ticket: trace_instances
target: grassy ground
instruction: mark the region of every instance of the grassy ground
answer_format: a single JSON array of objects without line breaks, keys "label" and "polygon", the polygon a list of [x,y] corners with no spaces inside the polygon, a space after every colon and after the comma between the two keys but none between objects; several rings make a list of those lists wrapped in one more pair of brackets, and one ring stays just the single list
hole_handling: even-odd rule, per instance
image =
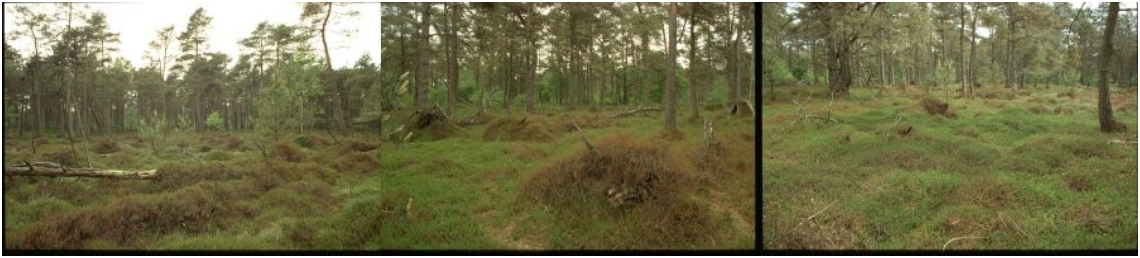
[{"label": "grassy ground", "polygon": [[[251,139],[267,139],[244,133],[169,133],[158,140],[158,152],[134,133],[92,137],[90,144],[77,143],[79,157],[73,156],[66,139],[46,138],[37,140],[36,151],[32,151],[32,138],[11,136],[4,141],[4,160],[6,164],[17,164],[23,161],[50,161],[86,167],[88,155],[94,167],[125,169],[159,169],[156,180],[119,180],[75,178],[12,177],[4,179],[5,247],[12,249],[91,249],[176,250],[263,249],[279,250],[306,249],[376,249],[379,245],[378,232],[372,229],[378,224],[379,146],[375,137],[364,135],[341,136],[335,141],[322,132],[310,135],[282,135],[277,143],[264,142],[268,160]],[[186,152],[193,153],[205,162],[201,163]]]},{"label": "grassy ground", "polygon": [[[545,113],[526,116],[496,111],[488,115],[487,123],[454,128],[443,133],[425,133],[408,144],[386,143],[381,160],[383,186],[379,194],[387,200],[385,208],[394,212],[381,216],[380,249],[749,249],[754,247],[755,235],[754,119],[750,116],[728,116],[725,110],[705,111],[703,116],[715,118],[716,137],[728,154],[715,158],[715,165],[699,166],[696,157],[703,143],[701,124],[683,122],[689,113],[679,113],[683,141],[666,141],[657,137],[663,125],[660,113],[609,120],[607,115],[620,112],[619,108],[589,109],[582,107],[575,111],[547,108]],[[673,174],[659,173],[662,181],[694,179],[692,186],[656,189],[672,196],[630,207],[614,207],[607,204],[602,193],[592,192],[587,186],[573,183],[590,179],[563,180],[589,163],[586,147],[569,121],[574,121],[582,127],[583,134],[605,157],[615,157],[607,166],[638,171],[638,167],[624,167],[634,160],[650,160],[659,169],[677,172]],[[394,112],[388,126],[392,128],[405,123],[410,114]],[[459,111],[460,117],[476,113],[465,109]],[[567,186],[551,182],[573,182]],[[638,150],[646,152],[623,153]]]},{"label": "grassy ground", "polygon": [[[949,92],[910,88],[906,94],[897,89],[880,92],[876,89],[855,88],[847,98],[829,101],[822,86],[778,87],[775,102],[765,95],[762,106],[763,246],[770,249],[1137,249],[1137,146],[1111,143],[1111,139],[1137,142],[1136,90],[1114,93],[1113,102],[1116,120],[1129,128],[1123,133],[1099,133],[1093,88],[1052,86],[1014,92],[988,84],[971,99],[958,98]],[[919,102],[924,97],[947,102],[955,117],[928,114]],[[814,118],[796,122],[803,115],[827,117],[828,111],[835,122]]]}]

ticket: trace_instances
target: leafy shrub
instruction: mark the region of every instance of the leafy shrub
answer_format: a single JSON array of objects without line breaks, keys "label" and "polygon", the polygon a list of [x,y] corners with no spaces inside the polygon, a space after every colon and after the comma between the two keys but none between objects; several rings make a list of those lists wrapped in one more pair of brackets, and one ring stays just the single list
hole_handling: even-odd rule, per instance
[{"label": "leafy shrub", "polygon": [[217,130],[223,129],[224,125],[224,121],[220,114],[216,111],[215,111],[208,115],[206,119],[205,124],[210,128]]}]

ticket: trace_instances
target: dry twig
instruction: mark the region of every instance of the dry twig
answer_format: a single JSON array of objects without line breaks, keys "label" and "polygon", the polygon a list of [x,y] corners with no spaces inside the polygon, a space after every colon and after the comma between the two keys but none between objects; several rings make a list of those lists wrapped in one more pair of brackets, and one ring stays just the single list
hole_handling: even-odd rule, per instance
[{"label": "dry twig", "polygon": [[946,242],[942,248],[943,251],[945,251],[949,244],[955,241],[965,239],[983,239],[987,237],[957,237],[951,239],[947,242]]},{"label": "dry twig", "polygon": [[825,207],[814,214],[805,219],[798,224],[796,224],[798,225],[792,229],[795,230],[803,224],[822,213],[824,211],[833,205],[836,201],[833,201],[833,202],[829,204]]}]

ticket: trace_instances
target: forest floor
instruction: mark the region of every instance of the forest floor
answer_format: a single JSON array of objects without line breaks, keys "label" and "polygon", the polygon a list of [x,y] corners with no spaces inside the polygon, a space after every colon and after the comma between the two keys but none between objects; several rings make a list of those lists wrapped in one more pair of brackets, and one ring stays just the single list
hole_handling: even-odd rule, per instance
[{"label": "forest floor", "polygon": [[[486,112],[484,123],[417,134],[408,144],[399,139],[383,141],[375,134],[358,133],[335,139],[323,131],[283,135],[275,139],[250,133],[204,132],[169,132],[159,136],[155,146],[135,133],[93,136],[86,142],[76,135],[77,157],[65,138],[12,136],[4,140],[4,165],[46,161],[72,166],[137,170],[158,169],[154,180],[127,180],[55,177],[9,177],[4,179],[5,247],[12,249],[247,250],[506,249],[752,249],[755,242],[755,118],[750,112],[729,116],[722,106],[711,105],[702,115],[713,120],[716,143],[712,152],[704,152],[702,124],[686,122],[688,112],[678,112],[681,141],[666,141],[659,134],[664,124],[660,112],[648,112],[612,120],[607,117],[623,108],[586,109],[525,116]],[[569,120],[578,124],[599,153],[590,155]],[[637,198],[611,205],[606,194],[618,191]],[[392,112],[391,129],[405,122],[408,112]],[[581,181],[565,175],[586,176]]]},{"label": "forest floor", "polygon": [[[380,249],[751,249],[755,247],[755,117],[746,111],[732,116],[721,106],[709,106],[701,115],[714,119],[715,140],[720,143],[716,155],[703,156],[704,136],[701,122],[687,122],[688,112],[678,112],[681,141],[664,140],[662,112],[651,111],[614,119],[608,116],[630,109],[625,107],[563,109],[546,107],[539,114],[525,115],[516,110],[513,116],[503,112],[486,113],[482,124],[433,129],[413,139],[409,144],[385,143],[381,164],[382,176],[381,196],[386,199],[384,209],[394,212],[381,214]],[[611,203],[610,192],[626,188],[645,191],[639,200]],[[389,128],[405,124],[411,113],[394,113]],[[477,112],[463,108],[457,112],[463,118]],[[594,155],[583,142],[583,136],[597,149]]]},{"label": "forest floor", "polygon": [[[1095,88],[1075,86],[1040,87],[1013,91],[987,84],[971,98],[959,98],[950,89],[929,91],[911,86],[905,94],[898,88],[881,92],[872,88],[853,88],[849,97],[830,101],[823,86],[776,87],[776,100],[771,102],[768,89],[763,90],[762,118],[763,246],[769,249],[920,249],[931,250],[982,249],[1136,249],[1137,236],[1137,97],[1135,88],[1111,93],[1115,119],[1129,128],[1123,133],[1102,133],[1098,131]],[[921,99],[936,99],[947,103],[952,112],[927,112]],[[809,115],[823,117],[800,119]]]},{"label": "forest floor", "polygon": [[89,145],[77,137],[78,158],[73,154],[67,139],[51,138],[9,137],[4,142],[4,165],[44,161],[87,168],[89,156],[91,167],[130,170],[158,169],[154,180],[124,180],[69,177],[9,177],[4,180],[4,244],[7,249],[120,249],[143,250],[241,250],[374,249],[380,245],[376,230],[379,219],[379,137],[359,134],[333,139],[323,132],[299,135],[283,135],[276,142],[247,133],[194,132],[171,132],[161,136],[155,147],[135,133],[91,137]]}]

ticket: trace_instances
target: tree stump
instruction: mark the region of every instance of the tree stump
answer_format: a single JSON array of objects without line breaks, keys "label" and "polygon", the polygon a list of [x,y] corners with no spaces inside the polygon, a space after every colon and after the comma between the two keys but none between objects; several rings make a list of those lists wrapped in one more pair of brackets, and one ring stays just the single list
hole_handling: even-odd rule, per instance
[{"label": "tree stump", "polygon": [[430,108],[416,111],[413,115],[412,119],[409,120],[409,128],[416,130],[422,130],[430,127],[434,125],[446,123],[448,121],[448,117],[442,113],[438,106],[433,106]]}]

